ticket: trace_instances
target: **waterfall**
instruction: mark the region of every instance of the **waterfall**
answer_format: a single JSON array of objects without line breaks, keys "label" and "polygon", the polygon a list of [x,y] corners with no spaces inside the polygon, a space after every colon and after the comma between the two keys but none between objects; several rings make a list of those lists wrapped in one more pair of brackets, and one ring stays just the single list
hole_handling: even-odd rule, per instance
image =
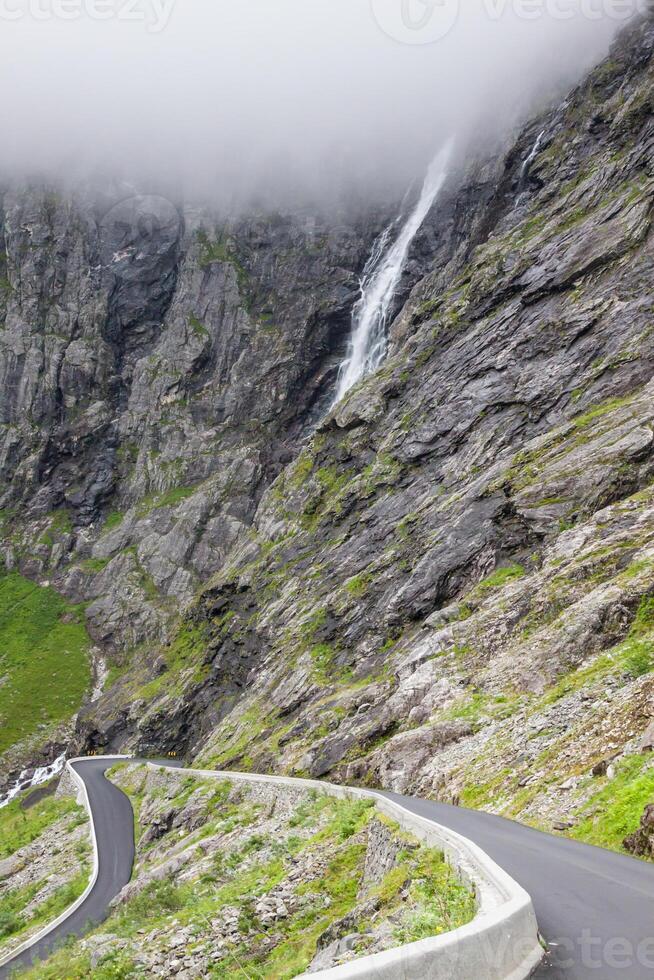
[{"label": "waterfall", "polygon": [[541,150],[546,134],[545,129],[539,134],[533,147],[523,164],[521,171],[519,185],[519,189],[523,189],[525,187],[531,166]]},{"label": "waterfall", "polygon": [[387,322],[412,242],[424,222],[447,178],[447,168],[454,142],[449,141],[431,163],[418,202],[393,243],[392,238],[397,221],[393,222],[377,240],[364,271],[361,283],[361,296],[353,312],[352,329],[347,356],[339,371],[335,404],[362,378],[377,369],[385,358],[387,347]]},{"label": "waterfall", "polygon": [[4,796],[0,798],[0,810],[7,805],[19,794],[29,789],[34,788],[48,781],[52,778],[60,773],[64,768],[66,757],[65,753],[56,758],[54,762],[49,765],[37,768],[30,777],[29,770],[24,770],[13,785]]}]

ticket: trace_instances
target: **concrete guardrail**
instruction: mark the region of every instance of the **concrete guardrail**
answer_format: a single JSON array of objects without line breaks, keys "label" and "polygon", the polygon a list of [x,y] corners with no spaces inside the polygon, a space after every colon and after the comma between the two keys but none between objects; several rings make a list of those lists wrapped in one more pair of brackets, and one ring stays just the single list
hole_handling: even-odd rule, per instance
[{"label": "concrete guardrail", "polygon": [[[530,896],[474,843],[447,828],[412,813],[401,805],[372,790],[346,787],[321,781],[228,772],[175,768],[177,772],[235,782],[266,783],[308,792],[320,792],[344,799],[372,799],[381,812],[428,845],[442,850],[461,878],[474,888],[477,901],[477,916],[468,925],[442,935],[355,960],[344,965],[315,974],[326,980],[526,980],[540,963],[544,952],[539,940],[537,923]],[[67,761],[67,768],[78,789],[78,800],[88,810],[93,851],[93,871],[85,892],[56,919],[25,943],[0,960],[0,966],[4,966],[59,926],[81,906],[92,891],[98,876],[99,860],[93,815],[84,782],[74,769],[73,763],[84,760],[80,758]],[[110,761],[129,761],[134,757],[118,755],[92,758]],[[155,769],[163,768],[159,763],[147,763]]]},{"label": "concrete guardrail", "polygon": [[530,896],[477,845],[451,830],[415,814],[374,790],[346,787],[315,780],[177,768],[175,771],[235,782],[265,783],[312,792],[316,791],[346,799],[372,799],[379,810],[417,838],[444,852],[449,862],[475,891],[478,910],[475,919],[466,926],[442,935],[355,960],[344,965],[313,974],[325,980],[524,980],[532,974],[543,958],[544,950],[540,942],[536,918]]}]

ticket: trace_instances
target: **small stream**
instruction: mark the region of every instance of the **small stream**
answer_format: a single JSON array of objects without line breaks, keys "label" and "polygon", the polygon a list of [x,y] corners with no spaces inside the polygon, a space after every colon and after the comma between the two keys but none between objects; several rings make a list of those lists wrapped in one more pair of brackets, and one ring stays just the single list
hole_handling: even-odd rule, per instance
[{"label": "small stream", "polygon": [[31,769],[23,770],[14,784],[4,795],[0,797],[0,809],[8,805],[16,796],[25,791],[36,787],[45,783],[62,772],[64,768],[66,760],[65,752],[47,766],[38,767],[30,777]]}]

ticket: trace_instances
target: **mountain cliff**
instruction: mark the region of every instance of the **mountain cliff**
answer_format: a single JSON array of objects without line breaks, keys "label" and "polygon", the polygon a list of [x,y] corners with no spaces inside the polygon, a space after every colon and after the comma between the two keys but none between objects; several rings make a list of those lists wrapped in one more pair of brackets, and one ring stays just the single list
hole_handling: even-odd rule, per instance
[{"label": "mountain cliff", "polygon": [[49,584],[85,610],[97,678],[128,663],[134,647],[163,642],[180,608],[221,564],[239,535],[250,526],[260,498],[328,405],[337,367],[344,352],[360,274],[384,216],[356,215],[262,214],[225,222],[208,213],[186,212],[166,198],[128,195],[124,187],[89,187],[74,193],[33,186],[6,189],[2,201],[0,373],[2,377],[0,444],[2,555],[6,567],[42,585]]},{"label": "mountain cliff", "polygon": [[[653,788],[648,755],[654,711],[654,380],[652,192],[654,188],[654,27],[649,17],[625,31],[607,59],[564,101],[530,122],[503,153],[470,163],[451,177],[415,245],[401,289],[386,364],[329,410],[362,270],[377,236],[393,214],[253,215],[226,223],[201,212],[186,213],[163,198],[127,196],[120,188],[67,195],[36,187],[6,189],[0,225],[2,421],[0,454],[5,564],[84,606],[97,663],[111,667],[102,695],[82,707],[71,743],[76,749],[179,753],[215,766],[284,771],[368,783],[486,807],[613,845]],[[593,818],[601,802],[621,818],[598,829]],[[51,734],[50,755],[66,741]]]}]

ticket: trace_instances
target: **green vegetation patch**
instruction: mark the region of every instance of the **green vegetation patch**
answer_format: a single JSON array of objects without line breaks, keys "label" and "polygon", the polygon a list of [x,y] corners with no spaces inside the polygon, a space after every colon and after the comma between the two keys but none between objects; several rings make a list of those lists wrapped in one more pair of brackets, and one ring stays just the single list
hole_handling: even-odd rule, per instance
[{"label": "green vegetation patch", "polygon": [[34,927],[44,925],[55,919],[83,894],[89,879],[88,873],[83,871],[67,882],[58,887],[48,898],[36,905],[31,914],[26,914],[25,909],[34,900],[44,882],[36,882],[22,888],[3,892],[0,913],[0,942],[6,939],[13,938]]},{"label": "green vegetation patch", "polygon": [[315,666],[317,678],[326,679],[332,674],[334,668],[335,654],[333,649],[329,644],[318,644],[311,649],[310,654],[312,660]]},{"label": "green vegetation patch", "polygon": [[44,831],[58,820],[71,813],[77,813],[80,819],[84,819],[84,812],[71,797],[56,798],[48,796],[27,809],[23,809],[20,804],[21,798],[17,797],[0,811],[0,859],[6,858],[36,840]]},{"label": "green vegetation patch", "polygon": [[512,692],[494,695],[487,694],[481,691],[475,691],[456,700],[446,708],[440,711],[435,717],[436,721],[459,720],[469,722],[474,731],[482,727],[482,721],[494,720],[500,721],[510,717],[518,710],[522,702],[519,694]]},{"label": "green vegetation patch", "polygon": [[73,529],[71,519],[69,513],[65,510],[60,510],[53,512],[50,516],[50,521],[48,529],[44,532],[40,539],[40,543],[52,548],[58,540],[71,534]]},{"label": "green vegetation patch", "polygon": [[205,230],[201,229],[197,233],[197,238],[200,248],[200,268],[207,268],[216,263],[223,263],[230,264],[235,271],[241,296],[247,300],[249,277],[247,271],[240,260],[230,239],[220,238],[213,240],[209,237]]},{"label": "green vegetation patch", "polygon": [[77,711],[90,684],[89,639],[84,623],[83,607],[69,604],[51,588],[39,587],[17,573],[0,570],[0,722],[0,753],[17,742],[68,718]]},{"label": "green vegetation patch", "polygon": [[209,336],[209,332],[197,317],[190,315],[188,322],[193,334],[200,339],[203,339]]},{"label": "green vegetation patch", "polygon": [[622,673],[632,680],[654,671],[654,598],[645,597],[640,604],[628,635],[624,642],[562,678],[537,702],[539,709],[555,702],[609,676]]},{"label": "green vegetation patch", "polygon": [[100,573],[108,566],[111,561],[111,557],[105,557],[103,558],[91,558],[87,559],[82,562],[82,568],[86,571],[96,574]]},{"label": "green vegetation patch", "polygon": [[645,807],[654,800],[654,771],[651,754],[629,756],[617,765],[614,778],[603,780],[604,785],[591,799],[585,810],[586,817],[570,832],[572,837],[582,842],[621,851],[624,838],[638,828]]},{"label": "green vegetation patch", "polygon": [[330,515],[339,516],[342,511],[342,495],[350,483],[357,477],[357,472],[351,469],[342,471],[337,465],[329,465],[313,471],[312,477],[313,487],[301,517],[301,523],[305,530],[313,531]]},{"label": "green vegetation patch", "polygon": [[367,592],[373,580],[372,574],[367,573],[354,576],[346,582],[345,587],[346,591],[356,599],[363,598]]},{"label": "green vegetation patch", "polygon": [[42,963],[21,975],[22,980],[73,980],[128,980],[128,978],[145,978],[144,972],[138,968],[135,959],[121,950],[109,954],[99,965],[91,966],[91,951],[81,952],[76,945],[73,949],[64,948],[49,959],[46,963]]},{"label": "green vegetation patch", "polygon": [[208,669],[206,662],[206,653],[209,641],[206,626],[190,626],[183,622],[169,645],[163,652],[166,669],[162,674],[139,689],[139,697],[150,698],[165,690],[169,693],[180,690],[185,682],[201,682],[206,676]]},{"label": "green vegetation patch", "polygon": [[638,392],[619,398],[613,398],[603,402],[592,408],[582,415],[576,417],[573,422],[576,429],[583,429],[587,428],[597,421],[609,415],[626,407],[634,401],[637,396]]},{"label": "green vegetation patch", "polygon": [[244,711],[235,719],[230,716],[224,723],[220,730],[220,740],[211,744],[210,751],[201,758],[203,766],[216,769],[235,768],[237,763],[239,769],[249,769],[250,758],[244,754],[252,746],[261,735],[263,730],[275,725],[278,713],[272,706],[256,701],[253,705]]},{"label": "green vegetation patch", "polygon": [[195,494],[198,488],[197,486],[183,487],[173,487],[167,491],[158,494],[154,494],[144,498],[139,504],[138,513],[139,517],[147,516],[150,512],[168,507],[175,507]]},{"label": "green vegetation patch", "polygon": [[476,588],[483,592],[490,591],[502,588],[510,582],[520,579],[526,575],[526,571],[523,566],[517,564],[513,564],[509,566],[497,569],[496,571],[478,584]]},{"label": "green vegetation patch", "polygon": [[202,229],[197,232],[197,239],[200,246],[200,265],[204,268],[214,263],[230,263],[232,259],[227,243],[221,240],[211,240],[205,230]]},{"label": "green vegetation patch", "polygon": [[[0,860],[17,854],[15,866],[19,876],[29,861],[22,851],[32,845],[36,845],[29,862],[30,878],[6,878],[2,883],[0,903],[0,957],[9,950],[8,941],[14,949],[28,931],[52,921],[81,895],[89,882],[91,843],[85,832],[74,844],[68,835],[87,822],[87,812],[70,797],[60,798],[48,797],[39,800],[25,810],[21,805],[25,798],[25,793],[0,810]],[[51,891],[52,875],[56,876],[58,884]],[[50,836],[48,843],[41,836],[49,832]]]},{"label": "green vegetation patch", "polygon": [[399,944],[412,943],[451,931],[471,921],[476,913],[475,897],[471,890],[463,884],[451,867],[444,860],[442,854],[432,849],[421,848],[413,855],[409,855],[409,860],[385,877],[385,885],[392,874],[404,887],[406,880],[410,882],[407,900],[408,910],[402,922],[395,928],[395,938]]},{"label": "green vegetation patch", "polygon": [[112,511],[107,517],[103,529],[103,533],[108,533],[118,528],[122,523],[124,519],[124,513],[117,511]]}]

